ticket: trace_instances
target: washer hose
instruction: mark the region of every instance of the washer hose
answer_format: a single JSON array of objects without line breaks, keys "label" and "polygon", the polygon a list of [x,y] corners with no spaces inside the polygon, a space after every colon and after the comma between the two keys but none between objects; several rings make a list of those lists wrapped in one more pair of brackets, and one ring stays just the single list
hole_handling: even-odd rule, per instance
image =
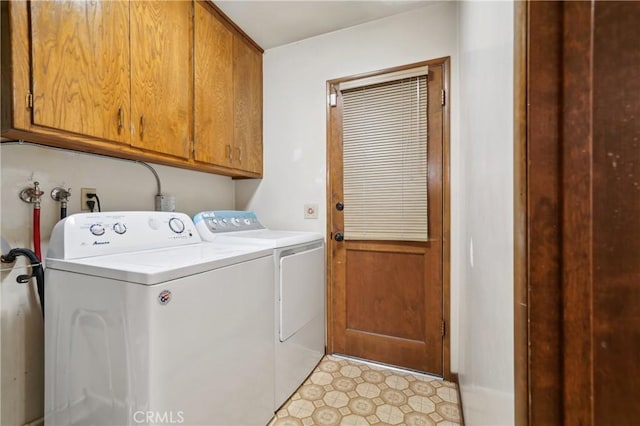
[{"label": "washer hose", "polygon": [[40,224],[40,211],[41,211],[39,201],[34,205],[33,214],[33,241],[35,254],[39,260],[41,258],[41,247]]},{"label": "washer hose", "polygon": [[13,263],[18,256],[24,256],[28,258],[30,262],[32,270],[31,276],[25,275],[20,275],[17,279],[19,283],[26,283],[30,277],[35,277],[36,280],[37,290],[43,317],[44,317],[44,271],[40,259],[32,250],[24,248],[15,248],[10,250],[8,254],[1,256],[0,260],[4,263]]}]

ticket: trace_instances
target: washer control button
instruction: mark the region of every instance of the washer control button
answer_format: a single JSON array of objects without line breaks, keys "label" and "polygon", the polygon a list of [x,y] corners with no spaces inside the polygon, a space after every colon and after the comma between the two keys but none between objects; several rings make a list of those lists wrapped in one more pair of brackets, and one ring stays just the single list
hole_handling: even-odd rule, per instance
[{"label": "washer control button", "polygon": [[124,234],[127,230],[126,226],[122,223],[118,223],[120,222],[113,224],[113,230],[118,234]]},{"label": "washer control button", "polygon": [[169,226],[172,231],[179,234],[183,232],[185,230],[185,226],[183,222],[178,218],[171,218],[169,221]]},{"label": "washer control button", "polygon": [[89,229],[92,234],[96,236],[100,236],[104,234],[105,233],[105,229],[103,225],[99,224],[92,224]]}]

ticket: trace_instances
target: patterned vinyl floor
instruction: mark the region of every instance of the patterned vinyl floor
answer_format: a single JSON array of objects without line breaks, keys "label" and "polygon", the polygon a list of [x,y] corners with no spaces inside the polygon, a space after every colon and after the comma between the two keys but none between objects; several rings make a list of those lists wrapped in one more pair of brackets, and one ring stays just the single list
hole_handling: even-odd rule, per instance
[{"label": "patterned vinyl floor", "polygon": [[461,424],[460,408],[458,402],[456,384],[420,375],[371,365],[327,355],[312,374],[291,398],[277,413],[270,425],[276,426],[291,425],[406,425],[425,426],[434,425],[449,426]]}]

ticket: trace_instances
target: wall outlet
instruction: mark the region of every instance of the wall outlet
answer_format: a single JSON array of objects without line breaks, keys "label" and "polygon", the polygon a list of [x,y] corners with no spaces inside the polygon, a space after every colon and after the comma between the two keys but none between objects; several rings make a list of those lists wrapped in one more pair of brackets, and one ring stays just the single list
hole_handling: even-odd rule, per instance
[{"label": "wall outlet", "polygon": [[305,204],[304,207],[304,218],[307,219],[317,219],[318,217],[318,204]]},{"label": "wall outlet", "polygon": [[[97,194],[96,189],[97,188],[81,188],[81,194],[80,198],[81,208],[81,212],[90,212],[91,210],[88,206],[86,202],[90,200],[87,196],[88,193],[92,193]],[[94,210],[97,211],[97,204]],[[93,199],[91,199],[95,202],[97,200]]]}]

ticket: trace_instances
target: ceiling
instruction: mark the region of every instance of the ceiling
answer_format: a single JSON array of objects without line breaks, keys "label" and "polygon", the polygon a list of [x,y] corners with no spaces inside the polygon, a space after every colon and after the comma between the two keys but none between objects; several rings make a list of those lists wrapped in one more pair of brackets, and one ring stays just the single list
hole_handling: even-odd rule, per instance
[{"label": "ceiling", "polygon": [[319,1],[221,0],[213,2],[248,35],[265,50],[275,47],[371,21],[425,6],[434,0],[417,0],[337,1],[326,0]]}]

